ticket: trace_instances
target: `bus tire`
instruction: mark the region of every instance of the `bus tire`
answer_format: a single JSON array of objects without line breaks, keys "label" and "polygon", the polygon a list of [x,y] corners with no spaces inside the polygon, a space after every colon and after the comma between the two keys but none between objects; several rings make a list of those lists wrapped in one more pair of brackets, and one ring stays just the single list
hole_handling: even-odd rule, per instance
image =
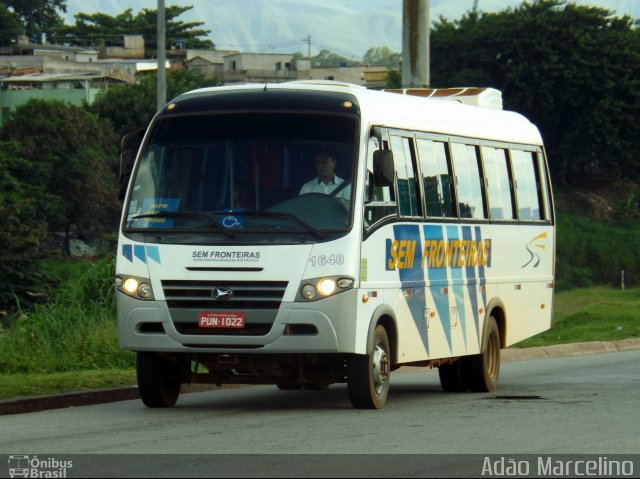
[{"label": "bus tire", "polygon": [[145,406],[152,408],[170,407],[174,406],[179,396],[181,383],[177,365],[169,360],[150,352],[137,352],[136,368],[137,372],[137,379],[140,396]]},{"label": "bus tire", "polygon": [[385,404],[388,395],[390,379],[391,364],[390,345],[387,332],[382,325],[377,325],[373,334],[371,351],[366,355],[354,355],[349,362],[347,378],[349,397],[354,408],[363,409],[381,409]]},{"label": "bus tire", "polygon": [[442,364],[438,367],[438,370],[441,386],[444,392],[462,392],[466,391],[466,382],[463,374],[462,365],[463,359],[461,359],[452,363]]},{"label": "bus tire", "polygon": [[500,344],[501,346],[500,332],[495,318],[491,316],[487,325],[487,331],[484,336],[482,353],[466,358],[466,370],[469,389],[473,392],[492,392],[496,390],[498,382],[500,369]]}]

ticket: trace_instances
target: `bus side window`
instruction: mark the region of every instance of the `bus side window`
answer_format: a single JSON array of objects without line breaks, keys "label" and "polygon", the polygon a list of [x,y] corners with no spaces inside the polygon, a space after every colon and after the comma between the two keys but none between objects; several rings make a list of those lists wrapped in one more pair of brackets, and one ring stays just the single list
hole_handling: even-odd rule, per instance
[{"label": "bus side window", "polygon": [[539,194],[538,178],[536,174],[537,155],[530,151],[525,151],[512,149],[510,151],[512,163],[517,203],[518,219],[526,221],[529,220],[541,220],[541,202]]},{"label": "bus side window", "polygon": [[369,139],[367,154],[367,174],[365,192],[365,223],[368,227],[378,222],[384,218],[392,216],[397,216],[397,206],[393,186],[392,184],[380,184],[381,182],[376,183],[374,179],[377,176],[374,169],[374,153],[380,150],[382,145],[380,140],[374,136]]},{"label": "bus side window", "polygon": [[487,182],[487,193],[490,219],[497,220],[510,220],[514,218],[513,212],[508,164],[507,149],[486,146],[481,147],[485,175]]},{"label": "bus side window", "polygon": [[551,197],[551,193],[549,189],[549,184],[543,154],[541,151],[536,154],[537,170],[539,173],[539,178],[541,198],[540,198],[543,211],[542,218],[550,221],[553,220],[552,216]]},{"label": "bus side window", "polygon": [[401,216],[405,216],[414,217],[421,216],[421,202],[415,173],[416,169],[412,149],[412,139],[404,137],[395,136],[391,136],[391,144],[395,162],[397,190],[399,207]]},{"label": "bus side window", "polygon": [[452,178],[447,159],[447,146],[446,142],[423,139],[418,139],[417,144],[420,161],[426,206],[426,215],[430,217],[454,217],[452,186]]},{"label": "bus side window", "polygon": [[481,219],[485,217],[480,173],[478,163],[477,148],[472,145],[457,143],[451,143],[454,169],[455,173],[459,212],[460,218]]}]

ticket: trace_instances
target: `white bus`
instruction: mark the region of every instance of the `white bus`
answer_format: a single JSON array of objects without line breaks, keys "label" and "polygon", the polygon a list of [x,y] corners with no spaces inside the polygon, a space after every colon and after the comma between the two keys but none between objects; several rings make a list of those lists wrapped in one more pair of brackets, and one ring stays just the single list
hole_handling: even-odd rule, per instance
[{"label": "white bus", "polygon": [[536,127],[520,114],[463,103],[495,104],[495,90],[468,91],[461,101],[442,100],[443,91],[431,91],[433,98],[370,90],[349,84],[304,81],[276,84],[207,88],[186,93],[171,101],[157,114],[144,135],[127,190],[119,239],[116,278],[120,346],[137,353],[137,378],[142,401],[149,407],[173,407],[184,382],[274,384],[283,389],[324,389],[335,383],[346,383],[351,404],[357,408],[382,408],[387,400],[391,372],[403,365],[437,367],[444,391],[493,391],[497,387],[501,349],[550,328],[553,302],[555,234],[552,196],[542,139]]}]

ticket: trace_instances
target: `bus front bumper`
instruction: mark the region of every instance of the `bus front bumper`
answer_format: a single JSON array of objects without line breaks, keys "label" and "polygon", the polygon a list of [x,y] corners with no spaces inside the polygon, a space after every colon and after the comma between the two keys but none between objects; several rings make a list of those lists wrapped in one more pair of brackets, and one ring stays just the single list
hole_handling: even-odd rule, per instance
[{"label": "bus front bumper", "polygon": [[138,351],[196,353],[242,353],[263,354],[280,353],[345,353],[354,352],[354,343],[356,315],[353,309],[355,291],[350,291],[313,303],[282,303],[270,330],[265,336],[252,336],[230,332],[219,331],[212,335],[210,330],[199,334],[179,334],[171,318],[169,309],[164,301],[143,301],[132,298],[121,293],[117,293],[118,322],[120,345],[123,349]]}]

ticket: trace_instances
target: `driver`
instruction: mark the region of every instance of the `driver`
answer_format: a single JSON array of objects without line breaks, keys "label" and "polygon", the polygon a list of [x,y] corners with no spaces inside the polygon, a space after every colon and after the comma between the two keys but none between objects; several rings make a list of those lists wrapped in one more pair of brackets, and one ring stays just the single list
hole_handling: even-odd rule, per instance
[{"label": "driver", "polygon": [[343,185],[345,180],[339,177],[335,173],[337,162],[333,155],[326,150],[322,150],[314,156],[314,162],[318,176],[312,180],[303,185],[299,193],[300,195],[308,193],[321,193],[329,195],[348,203],[351,195],[351,186],[347,184]]}]

